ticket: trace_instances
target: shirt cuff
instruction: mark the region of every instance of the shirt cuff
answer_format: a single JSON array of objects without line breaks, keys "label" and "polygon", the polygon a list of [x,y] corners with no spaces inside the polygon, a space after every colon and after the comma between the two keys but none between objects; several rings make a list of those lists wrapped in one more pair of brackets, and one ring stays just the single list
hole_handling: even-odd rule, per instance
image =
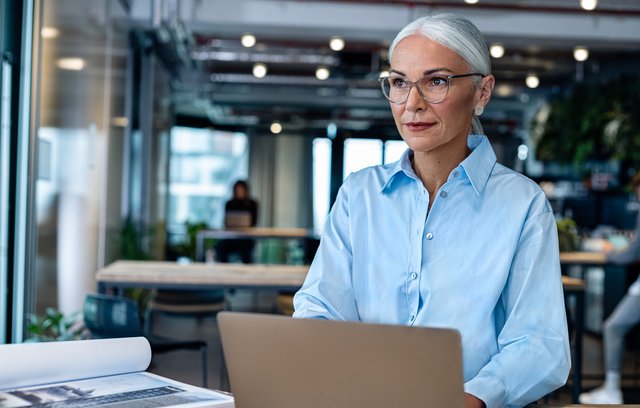
[{"label": "shirt cuff", "polygon": [[505,387],[500,381],[485,377],[479,375],[466,382],[464,385],[464,391],[478,398],[484,402],[487,408],[504,407],[505,405]]}]

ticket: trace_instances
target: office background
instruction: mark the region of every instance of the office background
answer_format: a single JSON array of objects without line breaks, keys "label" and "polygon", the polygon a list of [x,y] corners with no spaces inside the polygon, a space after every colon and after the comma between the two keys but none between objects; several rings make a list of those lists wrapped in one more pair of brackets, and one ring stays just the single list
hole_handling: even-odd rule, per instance
[{"label": "office background", "polygon": [[[576,165],[575,157],[538,158],[542,143],[536,127],[559,100],[581,87],[621,80],[637,83],[640,63],[640,1],[598,0],[596,10],[584,10],[578,0],[481,0],[473,5],[461,0],[436,1],[136,0],[1,0],[0,49],[2,53],[0,173],[0,343],[24,340],[26,316],[54,306],[67,313],[80,310],[85,293],[95,290],[94,273],[101,267],[120,258],[176,259],[190,224],[203,223],[214,229],[222,226],[224,204],[236,179],[248,179],[260,207],[258,226],[306,228],[318,232],[342,181],[349,173],[365,166],[395,161],[404,149],[376,79],[388,68],[386,49],[399,28],[419,16],[448,11],[466,14],[485,34],[488,45],[500,45],[491,61],[498,85],[482,119],[500,161],[545,184],[558,214],[573,216],[587,229],[605,223],[620,229],[631,229],[634,216],[624,187],[634,167],[607,154],[592,156]],[[575,60],[576,46],[589,50],[585,61]],[[583,183],[586,173],[598,186],[587,192]],[[244,34],[255,35],[255,45],[243,44]],[[342,48],[332,44],[336,36],[345,41]]]}]

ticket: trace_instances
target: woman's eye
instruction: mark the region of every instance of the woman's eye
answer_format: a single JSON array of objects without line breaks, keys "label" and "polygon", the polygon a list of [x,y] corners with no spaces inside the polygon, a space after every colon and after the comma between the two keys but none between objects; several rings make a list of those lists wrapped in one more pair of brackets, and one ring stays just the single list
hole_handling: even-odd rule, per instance
[{"label": "woman's eye", "polygon": [[408,81],[404,80],[406,79],[398,78],[395,78],[391,79],[392,86],[398,88],[403,88],[409,86]]},{"label": "woman's eye", "polygon": [[432,86],[446,86],[447,84],[447,78],[435,77],[429,81],[429,85]]}]

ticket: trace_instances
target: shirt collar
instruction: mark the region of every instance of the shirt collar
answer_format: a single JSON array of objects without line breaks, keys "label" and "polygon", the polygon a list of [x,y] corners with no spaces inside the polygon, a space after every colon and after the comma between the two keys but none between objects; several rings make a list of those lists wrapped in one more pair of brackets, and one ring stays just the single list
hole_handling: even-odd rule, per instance
[{"label": "shirt collar", "polygon": [[468,177],[475,191],[479,196],[484,189],[496,162],[496,157],[491,145],[487,137],[479,135],[470,135],[468,139],[468,147],[473,151],[460,165]]},{"label": "shirt collar", "polygon": [[[496,161],[496,156],[487,137],[480,135],[470,135],[468,138],[468,146],[471,150],[471,154],[458,165],[462,168],[462,174],[466,176],[470,181],[475,192],[479,195],[484,189],[487,183]],[[379,193],[383,193],[387,190],[391,189],[398,174],[402,173],[411,178],[420,181],[412,168],[411,159],[413,156],[413,151],[407,148],[399,160],[387,167],[386,180]]]}]

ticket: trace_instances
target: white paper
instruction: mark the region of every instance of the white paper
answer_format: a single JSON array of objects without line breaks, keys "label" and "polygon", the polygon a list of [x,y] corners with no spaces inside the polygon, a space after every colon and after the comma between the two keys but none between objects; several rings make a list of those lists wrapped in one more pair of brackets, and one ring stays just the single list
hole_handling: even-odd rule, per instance
[{"label": "white paper", "polygon": [[0,390],[34,385],[128,373],[146,370],[151,360],[151,349],[147,340],[143,337],[87,340],[39,343],[8,344],[0,346]]},{"label": "white paper", "polygon": [[0,345],[0,408],[36,407],[43,408],[72,407],[78,408],[91,407],[125,408],[152,407],[202,407],[233,408],[234,400],[232,396],[219,392],[193,386],[144,372],[151,360],[151,350],[148,341],[143,337],[128,338]]},{"label": "white paper", "polygon": [[80,380],[22,388],[15,390],[0,391],[0,408],[36,407],[43,408],[72,407],[76,408],[95,407],[123,408],[152,407],[204,407],[233,408],[233,397],[225,394],[184,384],[145,372],[139,372],[112,376]]}]

